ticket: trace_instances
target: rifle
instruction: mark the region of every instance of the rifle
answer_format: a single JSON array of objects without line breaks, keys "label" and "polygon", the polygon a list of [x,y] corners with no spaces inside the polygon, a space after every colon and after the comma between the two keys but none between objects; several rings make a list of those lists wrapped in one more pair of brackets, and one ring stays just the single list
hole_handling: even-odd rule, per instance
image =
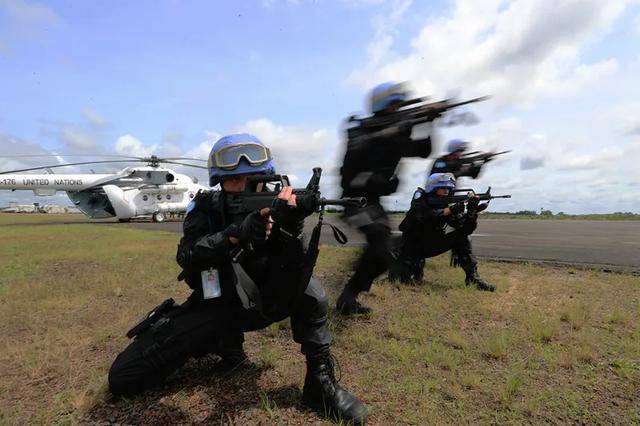
[{"label": "rifle", "polygon": [[[485,96],[457,102],[452,99],[447,99],[436,102],[427,103],[427,98],[416,98],[402,102],[398,110],[389,114],[381,115],[375,115],[363,118],[353,115],[348,120],[349,123],[358,123],[354,126],[351,126],[348,130],[350,140],[366,135],[369,137],[386,137],[393,136],[393,129],[384,129],[391,126],[412,127],[419,124],[432,122],[440,117],[448,111],[458,107],[486,100],[489,97]],[[371,133],[372,128],[376,129],[383,128],[377,132]]]},{"label": "rifle", "polygon": [[[461,192],[474,192],[479,199],[479,201],[489,201],[493,199],[502,198],[511,198],[511,195],[497,195],[495,196],[491,194],[491,187],[489,187],[485,193],[476,193],[471,189],[454,189],[452,193]],[[464,195],[450,195],[449,197],[445,197],[447,204],[453,204],[462,201],[467,201],[471,197],[467,194]]]},{"label": "rifle", "polygon": [[464,193],[474,192],[479,199],[479,201],[489,201],[489,203],[492,199],[505,198],[511,198],[511,195],[491,195],[491,187],[489,187],[485,193],[476,193],[471,189],[455,189],[451,192],[454,194],[446,197],[441,197],[433,196],[428,199],[435,204],[446,205],[450,205],[458,203],[467,201],[471,198],[468,194],[462,195],[455,195],[455,193],[460,192],[466,192]]},{"label": "rifle", "polygon": [[[286,186],[291,186],[287,175],[258,175],[249,177],[247,184],[248,190],[237,194],[241,205],[231,206],[232,210],[231,214],[246,214],[263,208],[272,207],[281,189]],[[319,188],[322,169],[318,167],[312,169],[312,175],[306,187],[298,189],[294,189],[293,192],[296,196],[297,203],[304,207],[318,212],[322,212],[326,206],[359,207],[364,207],[366,204],[366,198],[362,197],[358,197],[335,199],[329,199],[322,197]]]},{"label": "rifle", "polygon": [[474,165],[477,163],[481,163],[483,164],[490,161],[497,156],[505,154],[511,152],[511,150],[507,150],[499,152],[472,152],[462,156],[459,160],[455,160],[461,165]]}]

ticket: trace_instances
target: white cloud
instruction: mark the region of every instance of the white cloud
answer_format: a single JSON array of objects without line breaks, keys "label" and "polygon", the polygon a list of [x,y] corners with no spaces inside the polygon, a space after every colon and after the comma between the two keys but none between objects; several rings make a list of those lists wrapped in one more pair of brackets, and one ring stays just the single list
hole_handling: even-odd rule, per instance
[{"label": "white cloud", "polygon": [[[604,35],[624,9],[627,1],[604,2],[599,0],[515,0],[506,2],[499,0],[457,0],[450,14],[428,21],[411,43],[410,52],[382,62],[380,51],[369,52],[367,63],[352,72],[347,80],[365,89],[384,80],[410,80],[420,92],[442,95],[446,91],[460,87],[482,94],[492,94],[498,104],[530,105],[541,97],[578,93],[582,88],[617,70],[618,64],[613,57],[590,63],[583,63],[584,52],[590,44]],[[389,51],[389,37],[383,37],[381,52]],[[381,36],[376,32],[374,41]]]},{"label": "white cloud", "polygon": [[69,125],[60,129],[59,136],[60,141],[73,151],[85,151],[93,149],[97,146],[97,136],[78,127]]},{"label": "white cloud", "polygon": [[523,170],[530,170],[543,167],[545,163],[545,161],[544,157],[522,157],[520,163],[520,169]]},{"label": "white cloud", "polygon": [[22,38],[29,38],[40,37],[46,34],[48,28],[60,26],[61,20],[57,14],[49,7],[45,3],[31,1],[19,0],[0,0],[0,13],[3,12],[7,18],[5,21],[6,25],[0,29],[0,35],[3,39],[0,43],[0,52],[9,50],[12,41]]},{"label": "white cloud", "polygon": [[60,24],[60,19],[56,13],[45,4],[38,2],[19,0],[0,0],[0,7],[7,12],[10,18],[21,24],[32,23],[42,23],[53,26]]},{"label": "white cloud", "polygon": [[114,145],[115,151],[119,154],[125,155],[138,156],[142,157],[149,156],[156,153],[157,145],[151,145],[147,146],[143,144],[143,142],[138,139],[130,134],[125,134],[127,135],[120,136],[116,141]]},{"label": "white cloud", "polygon": [[328,167],[331,153],[331,148],[335,146],[335,141],[331,132],[326,129],[303,126],[287,126],[277,124],[266,118],[251,120],[238,127],[237,131],[250,133],[256,136],[261,140],[271,149],[278,172],[292,174],[300,176],[310,176],[312,167],[317,166]]},{"label": "white cloud", "polygon": [[106,118],[95,110],[91,108],[85,108],[82,112],[85,119],[92,125],[96,127],[104,127],[107,123]]}]

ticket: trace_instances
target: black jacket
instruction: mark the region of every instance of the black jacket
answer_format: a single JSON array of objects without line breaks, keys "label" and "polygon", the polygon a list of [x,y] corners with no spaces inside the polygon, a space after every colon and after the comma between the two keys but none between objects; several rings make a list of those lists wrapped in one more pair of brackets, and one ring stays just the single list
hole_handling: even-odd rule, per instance
[{"label": "black jacket", "polygon": [[418,140],[411,140],[411,128],[400,131],[382,128],[371,128],[364,134],[357,131],[359,129],[350,129],[347,141],[347,146],[341,170],[341,184],[343,191],[343,197],[366,197],[369,203],[377,203],[380,197],[395,192],[399,182],[395,174],[397,166],[402,157],[418,157],[427,158],[431,152],[431,141],[429,137]]},{"label": "black jacket", "polygon": [[[189,208],[183,224],[184,234],[180,241],[176,257],[178,263],[183,269],[182,277],[195,292],[202,295],[201,272],[210,268],[219,270],[222,293],[221,298],[230,303],[240,303],[236,287],[237,277],[233,270],[231,262],[240,247],[231,243],[225,231],[230,225],[240,223],[250,212],[237,213],[237,196],[220,191],[202,191],[197,194]],[[265,244],[255,247],[253,251],[246,250],[240,264],[259,289],[262,304],[266,312],[276,310],[289,303],[296,297],[300,282],[301,266],[303,262],[304,252],[302,241],[298,238],[287,237],[276,224]]]}]

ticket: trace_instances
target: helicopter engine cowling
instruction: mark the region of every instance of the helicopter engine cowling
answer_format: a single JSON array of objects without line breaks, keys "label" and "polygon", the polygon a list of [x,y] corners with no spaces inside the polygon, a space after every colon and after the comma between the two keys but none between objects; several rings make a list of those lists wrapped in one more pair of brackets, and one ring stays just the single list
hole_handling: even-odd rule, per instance
[{"label": "helicopter engine cowling", "polygon": [[120,219],[129,219],[136,216],[137,214],[135,205],[127,200],[124,192],[120,187],[113,185],[104,185],[103,189],[112,205],[116,215]]}]

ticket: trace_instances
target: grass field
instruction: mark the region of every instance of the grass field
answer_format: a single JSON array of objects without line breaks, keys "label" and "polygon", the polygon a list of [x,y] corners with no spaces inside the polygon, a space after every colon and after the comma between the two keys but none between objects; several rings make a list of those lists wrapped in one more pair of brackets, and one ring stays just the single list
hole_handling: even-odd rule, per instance
[{"label": "grass field", "polygon": [[[489,262],[480,266],[481,273],[499,286],[495,294],[482,293],[463,285],[463,272],[448,267],[448,258],[441,257],[427,263],[427,282],[421,286],[400,286],[382,281],[363,300],[375,309],[372,316],[345,320],[332,313],[330,325],[335,334],[334,352],[340,363],[342,383],[365,401],[371,410],[371,424],[550,423],[619,424],[640,423],[640,276]],[[217,372],[213,359],[192,360],[164,385],[130,400],[111,398],[106,389],[106,373],[113,358],[127,343],[124,333],[146,311],[169,296],[181,300],[188,294],[186,285],[175,281],[178,270],[174,257],[178,235],[88,224],[54,224],[35,226],[31,223],[9,225],[0,217],[0,330],[3,339],[0,355],[0,424],[55,423],[104,423],[153,424],[157,423],[306,424],[323,421],[299,403],[305,364],[285,322],[247,336],[247,352],[258,367],[229,375]],[[324,247],[316,272],[334,300],[356,254],[355,250]]]}]

